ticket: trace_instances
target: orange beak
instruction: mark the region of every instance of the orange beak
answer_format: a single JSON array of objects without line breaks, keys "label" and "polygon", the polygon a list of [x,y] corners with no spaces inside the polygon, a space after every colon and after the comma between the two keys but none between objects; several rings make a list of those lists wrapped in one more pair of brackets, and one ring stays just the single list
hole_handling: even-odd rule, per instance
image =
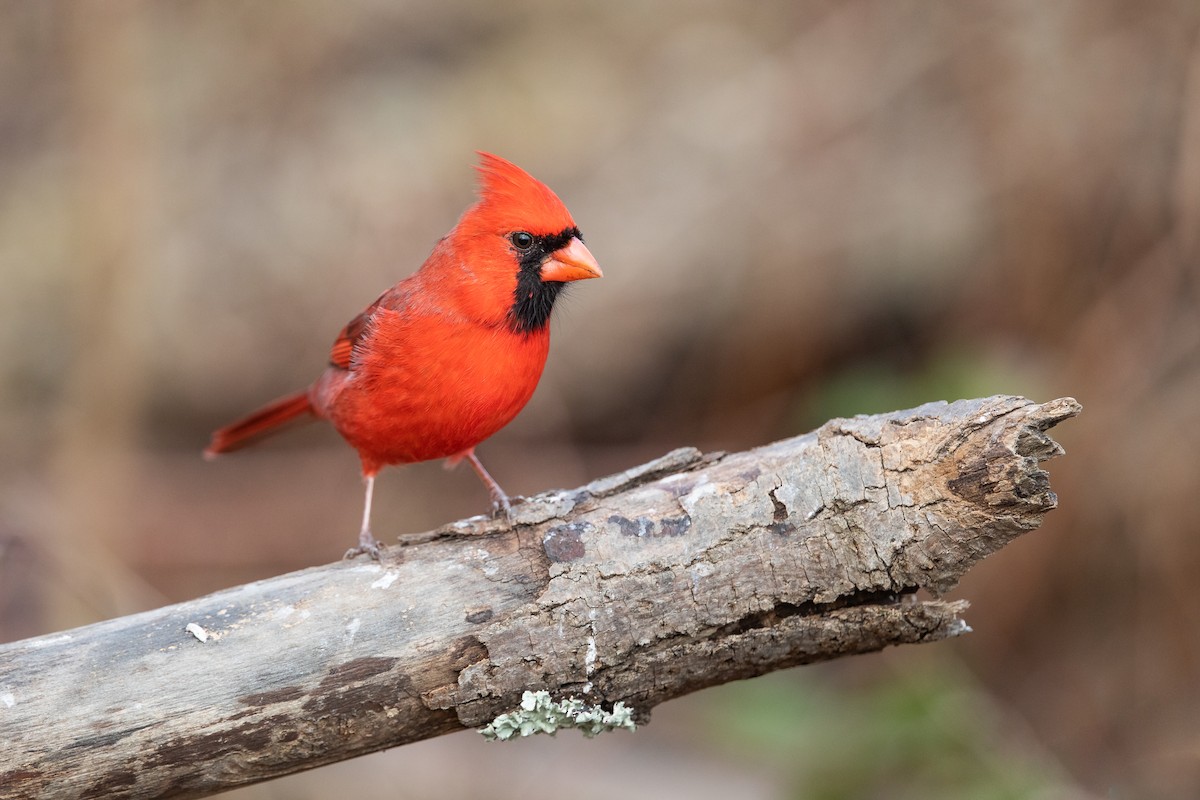
[{"label": "orange beak", "polygon": [[580,239],[574,236],[565,246],[553,252],[541,266],[540,275],[543,282],[566,282],[584,279],[602,277],[602,272],[596,260]]}]

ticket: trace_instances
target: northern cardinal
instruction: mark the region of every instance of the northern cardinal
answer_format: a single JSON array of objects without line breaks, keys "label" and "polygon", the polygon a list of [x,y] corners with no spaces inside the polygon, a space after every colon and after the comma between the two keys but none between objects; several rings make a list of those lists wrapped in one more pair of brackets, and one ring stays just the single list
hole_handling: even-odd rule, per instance
[{"label": "northern cardinal", "polygon": [[387,291],[342,329],[332,346],[328,366],[308,389],[281,398],[213,434],[205,457],[239,449],[299,418],[326,418],[360,455],[365,485],[365,503],[358,547],[347,552],[379,557],[379,545],[369,529],[374,478],[383,466],[438,459],[467,460],[490,492],[494,513],[510,513],[509,498],[476,457],[474,448],[513,419],[532,396],[543,370],[549,346],[549,318],[556,299],[569,282],[603,275],[566,207],[549,188],[509,161],[481,151],[479,199],[437,245],[419,270]]}]

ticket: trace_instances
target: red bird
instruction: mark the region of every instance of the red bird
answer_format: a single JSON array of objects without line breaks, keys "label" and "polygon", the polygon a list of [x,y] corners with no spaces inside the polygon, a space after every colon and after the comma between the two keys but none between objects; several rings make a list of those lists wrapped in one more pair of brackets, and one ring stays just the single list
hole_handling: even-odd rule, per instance
[{"label": "red bird", "polygon": [[515,165],[494,155],[480,152],[480,200],[464,213],[453,230],[439,241],[420,269],[387,291],[342,329],[332,347],[328,367],[308,389],[279,399],[235,423],[215,431],[204,455],[211,457],[243,447],[298,418],[326,418],[360,455],[367,490],[358,546],[346,555],[362,552],[378,558],[379,545],[369,529],[374,478],[383,466],[444,458],[468,461],[490,492],[494,513],[511,511],[508,497],[475,456],[475,447],[512,420],[532,396],[543,370],[549,346],[549,319],[555,300],[569,282],[603,275],[567,209],[550,189]]}]

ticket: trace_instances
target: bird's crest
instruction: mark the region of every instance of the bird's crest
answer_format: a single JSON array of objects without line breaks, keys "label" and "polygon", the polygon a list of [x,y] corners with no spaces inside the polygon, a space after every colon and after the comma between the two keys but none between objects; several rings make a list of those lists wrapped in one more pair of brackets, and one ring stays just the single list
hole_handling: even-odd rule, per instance
[{"label": "bird's crest", "polygon": [[498,227],[535,228],[534,233],[556,233],[575,226],[573,219],[563,203],[551,189],[511,162],[489,153],[478,151],[480,161],[476,168],[480,174],[479,201],[476,210],[480,215],[496,222]]}]

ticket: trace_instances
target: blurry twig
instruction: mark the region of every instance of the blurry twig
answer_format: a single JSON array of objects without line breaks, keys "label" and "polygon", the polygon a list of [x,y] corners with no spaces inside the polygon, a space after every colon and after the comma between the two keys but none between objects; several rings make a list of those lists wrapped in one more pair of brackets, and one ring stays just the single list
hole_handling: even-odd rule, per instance
[{"label": "blurry twig", "polygon": [[941,594],[977,561],[1038,524],[1057,501],[1038,463],[1062,452],[1044,431],[1080,411],[1071,398],[1038,405],[1022,398],[996,397],[830,422],[810,434],[742,453],[710,456],[688,449],[576,490],[543,494],[515,507],[513,524],[468,519],[386,552],[383,562],[341,562],[243,586],[190,602],[0,647],[0,797],[195,797],[488,722],[517,707],[524,691],[542,689],[609,708],[619,700],[643,719],[660,702],[700,688],[785,667],[964,633],[964,603],[900,598],[922,588]]}]

